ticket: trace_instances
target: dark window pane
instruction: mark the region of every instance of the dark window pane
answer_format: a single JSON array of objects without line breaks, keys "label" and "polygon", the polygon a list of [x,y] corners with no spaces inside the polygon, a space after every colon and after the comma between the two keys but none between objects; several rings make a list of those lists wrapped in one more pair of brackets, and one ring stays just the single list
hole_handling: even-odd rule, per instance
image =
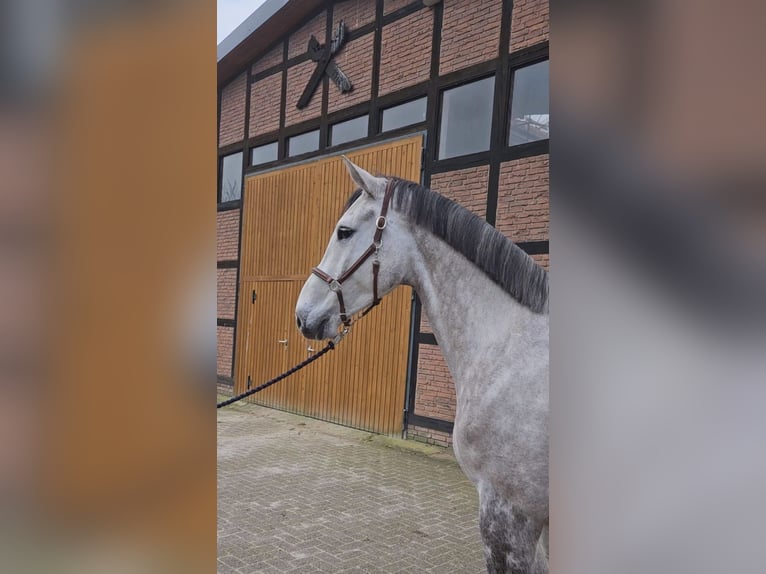
[{"label": "dark window pane", "polygon": [[383,132],[426,121],[426,97],[418,99],[383,110],[382,121],[382,130]]},{"label": "dark window pane", "polygon": [[368,132],[368,116],[367,115],[334,124],[331,128],[331,145],[337,145],[366,137]]},{"label": "dark window pane", "polygon": [[221,202],[230,201],[240,199],[241,195],[242,179],[242,163],[243,155],[241,151],[236,153],[223,157],[221,169],[222,170],[221,185]]},{"label": "dark window pane", "polygon": [[549,138],[549,62],[545,61],[514,71],[513,90],[511,106],[511,120],[509,142],[511,146]]},{"label": "dark window pane", "polygon": [[314,151],[319,150],[319,130],[315,130],[313,131],[294,136],[288,139],[288,156],[295,156]]},{"label": "dark window pane", "polygon": [[278,160],[278,145],[276,141],[268,144],[256,147],[251,150],[251,165],[257,165]]},{"label": "dark window pane", "polygon": [[439,155],[440,159],[448,158],[488,150],[490,146],[490,140],[492,117],[492,107],[494,88],[494,77],[491,77],[445,91],[442,97],[442,108],[440,128]]}]

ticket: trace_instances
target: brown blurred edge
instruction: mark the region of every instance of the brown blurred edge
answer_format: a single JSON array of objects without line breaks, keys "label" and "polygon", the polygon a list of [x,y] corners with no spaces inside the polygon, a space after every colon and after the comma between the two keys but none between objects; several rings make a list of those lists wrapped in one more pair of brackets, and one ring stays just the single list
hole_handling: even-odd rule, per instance
[{"label": "brown blurred edge", "polygon": [[216,542],[214,366],[185,364],[178,351],[185,328],[184,301],[204,270],[214,277],[216,132],[215,2],[186,2],[103,18],[74,32],[67,63],[56,136],[57,167],[50,191],[58,234],[54,248],[55,272],[49,288],[52,329],[50,374],[45,389],[44,453],[40,475],[44,518],[52,525],[73,534],[107,533],[150,554],[158,552],[196,571],[211,571],[215,563]]}]

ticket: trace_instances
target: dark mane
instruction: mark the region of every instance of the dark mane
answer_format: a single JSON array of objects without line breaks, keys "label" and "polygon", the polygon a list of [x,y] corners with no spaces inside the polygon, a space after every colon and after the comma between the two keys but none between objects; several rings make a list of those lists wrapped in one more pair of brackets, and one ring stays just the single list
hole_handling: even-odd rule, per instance
[{"label": "dark mane", "polygon": [[414,182],[393,178],[394,185],[393,209],[405,215],[419,226],[431,232],[464,256],[520,303],[537,313],[548,312],[548,273],[520,248],[487,222],[451,200]]}]

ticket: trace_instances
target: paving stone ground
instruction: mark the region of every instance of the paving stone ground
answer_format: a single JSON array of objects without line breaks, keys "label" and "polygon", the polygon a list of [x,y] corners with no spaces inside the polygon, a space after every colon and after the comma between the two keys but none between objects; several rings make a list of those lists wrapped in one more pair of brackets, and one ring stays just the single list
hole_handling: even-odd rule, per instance
[{"label": "paving stone ground", "polygon": [[243,405],[218,410],[218,573],[418,573],[426,572],[479,574],[485,572],[478,529],[478,504],[476,492],[450,455],[441,449],[376,436],[332,424],[253,405]]}]

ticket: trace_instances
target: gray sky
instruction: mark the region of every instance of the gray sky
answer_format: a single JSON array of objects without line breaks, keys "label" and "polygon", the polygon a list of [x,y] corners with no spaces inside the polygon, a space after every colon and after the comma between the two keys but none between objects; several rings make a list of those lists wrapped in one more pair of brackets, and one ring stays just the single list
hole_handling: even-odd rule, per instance
[{"label": "gray sky", "polygon": [[266,1],[264,0],[217,0],[217,43],[219,43],[261,5]]}]

